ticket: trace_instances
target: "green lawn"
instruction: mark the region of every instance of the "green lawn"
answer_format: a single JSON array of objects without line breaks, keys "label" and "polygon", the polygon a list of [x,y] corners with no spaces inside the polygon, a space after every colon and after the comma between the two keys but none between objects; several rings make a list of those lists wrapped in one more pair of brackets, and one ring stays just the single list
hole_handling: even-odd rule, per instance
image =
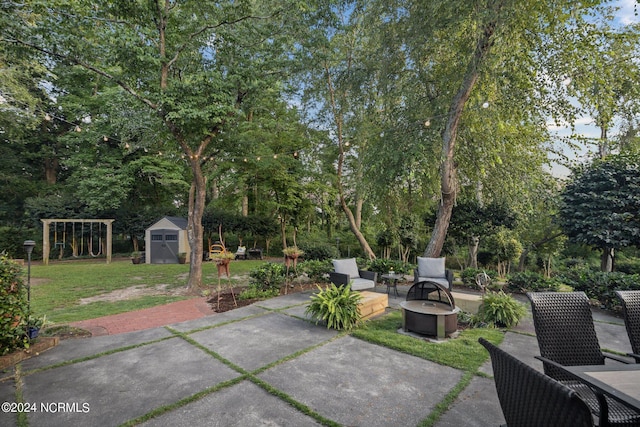
[{"label": "green lawn", "polygon": [[[127,300],[108,302],[103,301],[86,304],[80,304],[82,298],[92,297],[135,286],[152,288],[161,284],[169,291],[186,286],[190,265],[172,264],[161,264],[155,265],[145,264],[133,265],[130,260],[121,260],[106,264],[104,260],[88,261],[84,260],[75,262],[51,262],[47,265],[31,265],[31,307],[37,315],[46,315],[48,320],[57,323],[76,321],[150,307],[186,298],[188,296],[162,295],[142,296]],[[207,262],[203,263],[203,282],[205,286],[202,290],[215,289],[218,283],[217,269],[214,263]],[[266,261],[233,261],[230,266],[231,276],[242,276]],[[234,287],[247,285],[247,278],[230,280]],[[223,286],[229,286],[229,279],[223,278],[221,282]]]}]

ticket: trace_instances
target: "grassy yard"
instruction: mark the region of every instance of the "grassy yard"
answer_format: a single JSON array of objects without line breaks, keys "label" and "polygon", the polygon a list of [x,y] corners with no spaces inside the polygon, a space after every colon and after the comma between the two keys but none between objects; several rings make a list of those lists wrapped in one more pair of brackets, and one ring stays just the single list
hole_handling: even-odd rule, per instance
[{"label": "grassy yard", "polygon": [[[188,276],[189,265],[173,264],[145,264],[133,265],[130,260],[120,260],[107,264],[103,260],[52,262],[47,266],[36,264],[31,266],[31,306],[37,315],[46,315],[48,320],[57,323],[63,323],[87,319],[155,306],[191,297],[184,292]],[[248,272],[266,261],[233,261],[230,266],[231,282],[232,286],[245,286],[248,282]],[[208,290],[215,291],[218,284],[217,268],[214,263],[206,262],[203,265],[203,291]],[[134,286],[139,291],[126,298],[120,298],[114,295],[115,291],[130,290]],[[87,303],[81,299],[100,297],[98,301]],[[229,286],[230,281],[224,276],[221,281],[222,286]]]}]

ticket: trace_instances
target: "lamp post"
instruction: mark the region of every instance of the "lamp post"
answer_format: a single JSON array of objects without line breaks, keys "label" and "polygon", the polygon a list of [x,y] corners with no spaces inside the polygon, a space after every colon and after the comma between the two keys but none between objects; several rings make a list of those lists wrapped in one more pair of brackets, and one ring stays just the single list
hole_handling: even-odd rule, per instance
[{"label": "lamp post", "polygon": [[31,255],[33,250],[35,246],[35,241],[31,240],[26,240],[23,244],[24,249],[27,254],[28,258],[28,265],[27,282],[28,300],[29,305],[30,303],[30,279],[31,259]]}]

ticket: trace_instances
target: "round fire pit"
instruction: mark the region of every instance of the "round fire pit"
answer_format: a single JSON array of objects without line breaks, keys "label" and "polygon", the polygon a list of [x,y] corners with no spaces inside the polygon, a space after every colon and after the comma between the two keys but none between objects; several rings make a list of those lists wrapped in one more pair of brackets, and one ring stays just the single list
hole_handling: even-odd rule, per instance
[{"label": "round fire pit", "polygon": [[410,289],[407,296],[407,300],[400,303],[403,319],[403,330],[407,332],[414,332],[420,334],[442,338],[448,336],[457,330],[457,314],[460,310],[455,304],[454,300],[451,294],[447,289],[436,283],[432,282],[420,282],[413,285]]}]

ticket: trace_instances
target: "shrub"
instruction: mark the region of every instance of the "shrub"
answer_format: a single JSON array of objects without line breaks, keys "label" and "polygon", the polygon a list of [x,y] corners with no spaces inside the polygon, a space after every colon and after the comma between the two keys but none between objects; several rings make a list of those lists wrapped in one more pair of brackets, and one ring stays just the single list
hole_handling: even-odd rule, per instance
[{"label": "shrub", "polygon": [[497,272],[492,270],[469,268],[465,268],[461,273],[461,279],[464,285],[471,288],[477,288],[476,280],[476,276],[484,272],[491,278],[492,282],[497,278]]},{"label": "shrub", "polygon": [[326,282],[328,274],[334,269],[330,260],[307,260],[299,264],[300,271],[306,273],[310,280],[314,282]]},{"label": "shrub", "polygon": [[250,285],[255,285],[258,289],[265,290],[279,290],[285,280],[285,268],[283,264],[279,263],[272,263],[268,262],[250,271]]},{"label": "shrub", "polygon": [[279,295],[279,289],[269,288],[271,289],[262,289],[261,285],[255,284],[250,284],[238,295],[238,299],[242,300],[253,299],[266,299],[274,297]]},{"label": "shrub", "polygon": [[515,326],[527,313],[525,306],[513,298],[512,296],[501,291],[497,292],[490,292],[485,294],[476,317],[477,322],[482,322],[500,327],[505,327],[509,328]]},{"label": "shrub", "polygon": [[385,274],[392,270],[397,273],[404,274],[411,273],[414,267],[414,266],[410,264],[406,264],[399,260],[377,258],[373,260],[369,263],[369,270],[373,271],[378,273],[378,278],[381,274]]},{"label": "shrub", "polygon": [[640,274],[640,259],[634,258],[627,258],[625,259],[620,259],[616,261],[615,268],[617,272],[629,274]]},{"label": "shrub", "polygon": [[29,344],[27,333],[28,306],[27,293],[21,278],[22,268],[4,253],[0,255],[0,355],[7,354],[18,348],[28,348]]},{"label": "shrub", "polygon": [[571,287],[576,291],[582,291],[591,299],[599,301],[602,306],[608,309],[612,309],[619,305],[619,301],[614,292],[616,290],[640,290],[640,275],[632,274],[626,274],[618,272],[609,272],[594,271],[584,268],[575,268],[567,271],[557,278],[560,281]]},{"label": "shrub", "polygon": [[305,260],[322,260],[335,259],[339,257],[338,249],[333,245],[328,243],[320,242],[308,242],[300,244],[300,248],[304,250],[305,256],[304,255]]},{"label": "shrub", "polygon": [[350,286],[337,287],[336,285],[332,284],[323,289],[318,287],[320,291],[311,296],[311,302],[306,308],[305,313],[310,315],[316,320],[316,324],[320,321],[324,321],[328,328],[332,328],[338,330],[350,330],[361,321],[361,316],[358,310],[358,304],[361,299],[360,293],[351,290]]},{"label": "shrub", "polygon": [[530,271],[520,272],[512,274],[510,276],[507,283],[507,288],[512,291],[523,292],[534,291],[557,291],[559,288],[559,284],[556,280],[547,279],[542,275],[536,272]]}]

